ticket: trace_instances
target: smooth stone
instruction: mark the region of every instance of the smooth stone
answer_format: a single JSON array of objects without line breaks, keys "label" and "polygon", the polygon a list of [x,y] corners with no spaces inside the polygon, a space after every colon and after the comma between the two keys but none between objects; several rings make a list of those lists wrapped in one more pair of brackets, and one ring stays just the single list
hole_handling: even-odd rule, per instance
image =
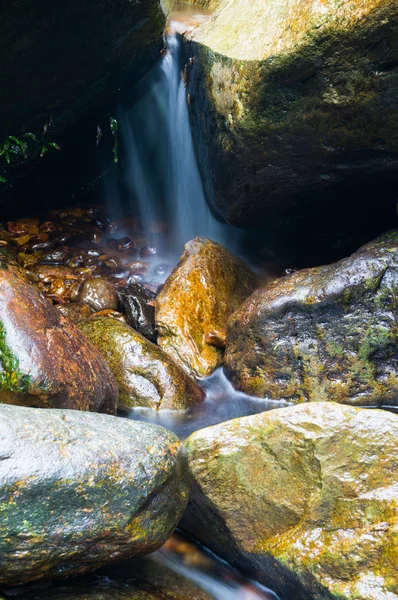
[{"label": "smooth stone", "polygon": [[155,325],[155,311],[153,303],[156,297],[156,294],[143,285],[137,284],[133,284],[124,288],[118,288],[117,293],[118,299],[121,306],[126,317],[126,322],[144,336],[152,342],[156,342],[157,338],[157,333]]},{"label": "smooth stone", "polygon": [[59,304],[55,307],[63,316],[67,318],[75,324],[76,324],[82,320],[89,318],[93,314],[93,310],[87,305],[73,302],[65,304]]},{"label": "smooth stone", "polygon": [[109,365],[119,388],[119,401],[118,408],[126,409],[138,406],[159,409],[184,409],[197,404],[204,399],[204,393],[197,383],[160,348],[148,340],[127,324],[113,318],[99,317],[77,324],[81,330],[101,353]]},{"label": "smooth stone", "polygon": [[0,261],[0,402],[56,408],[66,408],[114,413],[116,409],[118,395],[116,383],[108,366],[102,356],[76,327],[48,302],[35,286],[31,285],[19,269]]},{"label": "smooth stone", "polygon": [[99,277],[97,278],[89,278],[84,281],[79,289],[78,301],[91,307],[94,311],[107,310],[105,309],[117,310],[118,303],[115,286],[104,278]]},{"label": "smooth stone", "polygon": [[186,461],[177,437],[161,427],[104,415],[62,410],[45,410],[2,405],[0,409],[0,522],[0,585],[16,585],[44,578],[63,578],[90,572],[110,563],[155,551],[165,542],[177,524],[186,505],[188,490],[185,479]]},{"label": "smooth stone", "polygon": [[158,343],[174,360],[193,376],[202,377],[208,376],[223,362],[223,350],[206,342],[207,336],[216,330],[222,336],[229,317],[247,298],[255,289],[257,281],[255,275],[247,265],[223,246],[205,238],[196,238],[186,244],[179,263],[168,278],[155,301],[155,319],[158,332]]},{"label": "smooth stone", "polygon": [[334,264],[295,272],[275,281],[253,294],[231,318],[228,324],[225,359],[225,372],[236,388],[252,395],[293,402],[330,401],[366,406],[398,405],[398,229],[383,235],[360,249],[350,257]]},{"label": "smooth stone", "polygon": [[369,410],[332,403],[314,403],[276,410],[230,421],[196,432],[186,441],[191,481],[190,502],[181,527],[221,557],[276,591],[282,600],[398,600],[398,492],[396,475],[398,467],[398,416],[381,410]]}]

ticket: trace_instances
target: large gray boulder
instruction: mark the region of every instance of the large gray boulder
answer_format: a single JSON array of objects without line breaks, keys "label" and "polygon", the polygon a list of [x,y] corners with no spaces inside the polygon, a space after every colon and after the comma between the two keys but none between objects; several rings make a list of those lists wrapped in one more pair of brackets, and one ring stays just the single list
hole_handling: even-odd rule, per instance
[{"label": "large gray boulder", "polygon": [[75,411],[37,409],[1,405],[0,414],[0,585],[15,585],[43,578],[61,578],[93,571],[106,564],[152,552],[164,543],[179,521],[187,501],[187,488],[184,477],[185,463],[178,439],[171,433],[160,427],[109,416]]}]

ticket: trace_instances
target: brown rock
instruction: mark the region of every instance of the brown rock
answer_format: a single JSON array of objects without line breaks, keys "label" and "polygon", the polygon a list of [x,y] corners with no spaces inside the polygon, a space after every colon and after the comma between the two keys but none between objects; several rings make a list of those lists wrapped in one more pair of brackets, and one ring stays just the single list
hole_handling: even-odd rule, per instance
[{"label": "brown rock", "polygon": [[118,306],[118,303],[115,286],[107,280],[99,277],[100,278],[89,278],[85,280],[79,290],[78,301],[89,306],[95,310],[93,311],[99,311],[107,309],[117,310]]},{"label": "brown rock", "polygon": [[155,300],[155,314],[156,324],[159,334],[158,343],[176,362],[193,375],[200,377],[207,376],[221,364],[223,356],[222,349],[206,343],[206,337],[216,330],[221,338],[228,318],[244,301],[253,291],[256,285],[256,276],[246,264],[221,245],[204,238],[196,238],[186,244],[184,252],[179,263],[165,283],[164,287]]},{"label": "brown rock", "polygon": [[104,359],[79,330],[44,298],[35,287],[29,284],[27,280],[16,267],[0,262],[0,398],[2,402],[56,408],[67,408],[115,413],[118,394],[113,377]]}]

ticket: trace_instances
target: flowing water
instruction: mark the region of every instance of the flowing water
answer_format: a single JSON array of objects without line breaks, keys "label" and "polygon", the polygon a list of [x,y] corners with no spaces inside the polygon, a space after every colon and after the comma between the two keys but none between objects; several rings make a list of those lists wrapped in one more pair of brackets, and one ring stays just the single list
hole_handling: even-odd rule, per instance
[{"label": "flowing water", "polygon": [[[127,212],[138,216],[142,231],[151,235],[150,242],[156,245],[162,257],[170,265],[163,274],[163,280],[176,263],[185,243],[196,236],[203,236],[222,243],[238,254],[240,249],[240,234],[238,230],[220,222],[215,218],[206,202],[192,138],[185,84],[184,65],[179,34],[207,19],[205,12],[178,4],[167,29],[167,48],[161,60],[122,103],[117,112],[122,152],[118,172],[118,179],[106,180],[105,194],[110,215],[113,219],[122,217]],[[277,600],[277,596],[271,591],[243,578],[230,567],[192,542],[181,543],[181,535],[173,535],[166,546],[147,559],[185,578],[216,600]],[[157,411],[137,407],[124,415],[132,419],[156,423],[174,431],[182,440],[198,429],[237,417],[249,415],[273,409],[282,405],[264,399],[254,398],[234,390],[221,368],[210,377],[199,382],[207,394],[202,405],[186,411]],[[192,564],[190,559],[193,554],[198,560]]]},{"label": "flowing water", "polygon": [[186,242],[197,236],[204,236],[226,245],[235,251],[239,250],[240,231],[220,222],[215,218],[206,202],[192,138],[184,79],[184,64],[179,32],[189,27],[189,23],[199,23],[206,17],[201,13],[187,16],[181,6],[176,13],[180,20],[171,20],[166,35],[166,50],[162,58],[140,84],[131,91],[117,110],[122,153],[117,181],[108,179],[105,183],[105,197],[111,217],[118,218],[128,210],[138,216],[143,231],[152,233],[153,242],[176,261]]}]

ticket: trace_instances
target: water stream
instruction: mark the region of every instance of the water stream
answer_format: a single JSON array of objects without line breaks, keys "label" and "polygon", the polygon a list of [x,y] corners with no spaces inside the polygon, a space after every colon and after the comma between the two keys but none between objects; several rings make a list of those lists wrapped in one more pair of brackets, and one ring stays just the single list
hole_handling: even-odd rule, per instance
[{"label": "water stream", "polygon": [[[116,115],[119,127],[122,150],[117,182],[107,180],[105,184],[105,198],[111,218],[118,218],[127,211],[138,216],[143,231],[152,233],[152,240],[162,251],[163,255],[172,256],[175,263],[185,243],[196,236],[204,236],[228,246],[235,251],[239,251],[240,231],[220,222],[215,218],[206,202],[192,139],[184,78],[184,63],[179,32],[188,26],[187,22],[171,20],[167,29],[166,42],[167,48],[162,58],[139,84],[126,97],[118,109]],[[196,22],[203,18],[201,14],[191,16],[191,21]],[[179,8],[177,14],[180,18],[182,13]]]},{"label": "water stream", "polygon": [[[224,244],[237,254],[240,250],[240,231],[222,223],[215,218],[206,202],[193,144],[185,86],[184,63],[179,34],[207,18],[203,11],[177,5],[167,31],[167,49],[159,62],[122,103],[117,112],[122,150],[117,180],[107,180],[105,189],[108,211],[113,219],[120,218],[128,212],[139,218],[139,226],[157,248],[162,258],[170,265],[163,273],[164,280],[177,261],[185,243],[196,236],[203,236]],[[230,567],[192,542],[179,544],[179,534],[172,537],[165,547],[147,559],[188,580],[216,600],[277,600],[277,596],[271,591],[245,579]],[[207,394],[202,405],[186,411],[157,411],[138,407],[123,415],[132,419],[156,423],[174,431],[182,440],[199,429],[237,417],[258,413],[278,407],[283,404],[252,397],[234,390],[221,368],[210,377],[199,382]],[[196,564],[189,561],[192,554],[200,558]]]}]

